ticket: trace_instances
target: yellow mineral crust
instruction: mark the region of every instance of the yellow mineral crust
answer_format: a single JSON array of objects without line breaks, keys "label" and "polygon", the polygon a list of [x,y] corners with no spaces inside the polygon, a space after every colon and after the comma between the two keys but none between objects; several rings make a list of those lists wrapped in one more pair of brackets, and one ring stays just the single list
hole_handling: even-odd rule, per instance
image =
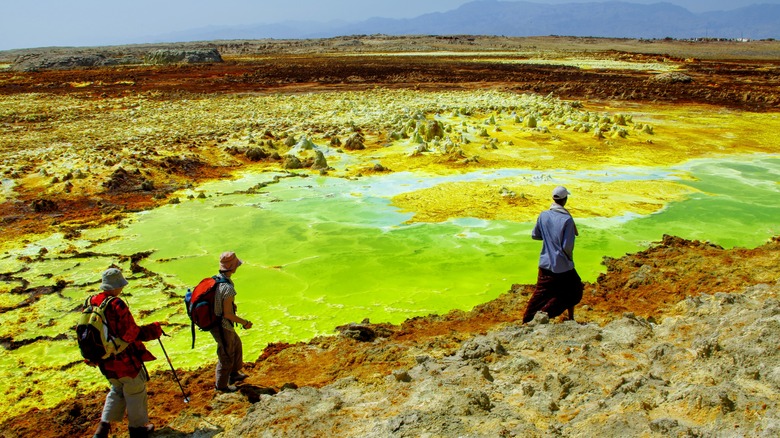
[{"label": "yellow mineral crust", "polygon": [[[391,201],[402,211],[415,214],[408,222],[442,222],[449,219],[466,217],[490,220],[503,220],[523,222],[533,221],[540,212],[552,204],[551,193],[556,184],[536,185],[516,179],[503,179],[490,182],[457,182],[440,184],[432,187],[396,195]],[[677,182],[661,181],[626,181],[603,183],[584,181],[566,185],[572,195],[567,207],[574,216],[579,218],[596,217],[614,217],[629,214],[646,215],[661,211],[668,203],[680,200],[696,190]]]}]

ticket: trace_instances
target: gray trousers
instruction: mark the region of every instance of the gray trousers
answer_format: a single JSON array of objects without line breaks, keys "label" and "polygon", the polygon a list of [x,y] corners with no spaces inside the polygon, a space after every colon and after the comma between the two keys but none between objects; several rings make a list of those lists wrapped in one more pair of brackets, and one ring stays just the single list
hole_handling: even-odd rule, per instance
[{"label": "gray trousers", "polygon": [[148,378],[144,369],[141,369],[135,378],[125,377],[118,379],[108,379],[111,389],[106,397],[101,419],[104,422],[118,422],[122,420],[126,410],[128,419],[129,427],[133,428],[145,426],[149,422],[148,411],[148,399],[146,385]]},{"label": "gray trousers", "polygon": [[222,334],[220,334],[220,328],[214,328],[210,332],[217,343],[217,350],[218,362],[216,366],[216,388],[223,388],[228,386],[230,375],[238,373],[243,367],[243,349],[241,340],[235,331],[225,329],[221,329]]}]

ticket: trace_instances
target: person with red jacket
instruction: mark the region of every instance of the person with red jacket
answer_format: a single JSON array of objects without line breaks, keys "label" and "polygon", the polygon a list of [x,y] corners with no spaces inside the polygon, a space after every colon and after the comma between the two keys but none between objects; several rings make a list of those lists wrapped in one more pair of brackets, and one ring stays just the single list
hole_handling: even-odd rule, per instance
[{"label": "person with red jacket", "polygon": [[154,429],[154,425],[150,424],[147,405],[148,401],[146,383],[149,377],[143,362],[157,359],[146,348],[142,342],[157,339],[163,334],[159,322],[141,326],[137,325],[126,303],[118,296],[128,283],[118,268],[110,268],[103,272],[100,288],[102,292],[90,298],[90,304],[98,306],[109,297],[113,297],[104,310],[110,332],[129,343],[126,349],[115,355],[96,364],[87,362],[91,366],[97,365],[112,387],[106,397],[100,423],[93,438],[108,438],[110,431],[110,423],[121,421],[126,413],[128,418],[130,438],[146,438]]}]

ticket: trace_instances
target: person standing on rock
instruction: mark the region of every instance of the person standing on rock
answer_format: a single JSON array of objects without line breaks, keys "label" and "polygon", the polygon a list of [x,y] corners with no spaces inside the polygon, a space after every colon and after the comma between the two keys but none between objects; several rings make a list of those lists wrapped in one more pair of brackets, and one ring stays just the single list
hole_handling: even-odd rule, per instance
[{"label": "person standing on rock", "polygon": [[545,312],[551,319],[568,311],[568,319],[574,320],[574,306],[581,301],[583,290],[583,285],[574,265],[573,254],[575,239],[578,234],[577,228],[571,215],[565,207],[570,193],[564,186],[558,186],[553,191],[553,203],[550,208],[540,214],[531,235],[533,239],[542,241],[542,248],[540,256],[536,288],[526,307],[523,318],[523,324],[531,321],[537,312]]},{"label": "person standing on rock", "polygon": [[149,377],[143,362],[157,359],[146,348],[142,342],[158,339],[163,333],[159,322],[138,326],[124,301],[118,297],[128,283],[118,268],[110,268],[103,272],[100,288],[103,292],[91,297],[88,301],[94,306],[98,306],[105,300],[110,300],[106,306],[104,312],[109,331],[129,344],[123,351],[97,363],[86,362],[92,366],[97,365],[102,373],[109,381],[111,388],[105,399],[100,424],[92,438],[106,438],[110,435],[110,423],[121,421],[127,413],[129,428],[129,437],[134,438],[146,438],[154,429],[154,425],[149,424],[147,387],[146,383]]},{"label": "person standing on rock", "polygon": [[243,367],[243,351],[242,342],[235,330],[234,324],[239,324],[245,329],[251,329],[253,323],[236,315],[237,306],[235,303],[236,291],[231,277],[243,262],[239,259],[234,252],[225,252],[220,255],[219,278],[214,304],[214,310],[217,316],[222,316],[221,324],[210,331],[217,344],[217,350],[218,362],[216,366],[216,379],[215,390],[222,392],[235,392],[238,388],[233,384],[248,378],[241,371]]}]

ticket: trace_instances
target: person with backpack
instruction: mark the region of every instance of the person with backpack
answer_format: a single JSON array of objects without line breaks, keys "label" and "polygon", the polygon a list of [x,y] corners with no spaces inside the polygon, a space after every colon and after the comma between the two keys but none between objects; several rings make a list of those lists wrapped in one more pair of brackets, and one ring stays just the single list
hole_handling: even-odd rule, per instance
[{"label": "person with backpack", "polygon": [[110,435],[110,423],[121,421],[126,413],[129,425],[129,434],[131,438],[146,438],[154,429],[154,425],[149,423],[148,408],[148,400],[146,384],[149,377],[143,362],[157,359],[146,348],[142,342],[158,339],[163,334],[159,321],[141,326],[137,325],[126,303],[118,297],[128,283],[118,268],[110,268],[102,273],[102,281],[100,285],[102,292],[89,298],[86,304],[93,306],[102,306],[109,333],[125,342],[127,347],[105,359],[99,359],[95,362],[85,359],[88,365],[99,367],[100,371],[108,380],[111,388],[106,397],[99,426],[92,438],[106,438]]},{"label": "person with backpack", "polygon": [[221,318],[221,323],[210,331],[217,344],[217,350],[218,362],[216,366],[216,377],[215,390],[222,392],[234,392],[238,390],[234,384],[249,377],[241,372],[243,365],[243,351],[242,342],[235,330],[234,325],[239,323],[245,330],[253,327],[253,323],[236,315],[237,307],[235,300],[237,294],[232,280],[232,276],[243,262],[232,252],[228,251],[221,254],[220,259],[216,294],[214,301],[214,313]]}]

